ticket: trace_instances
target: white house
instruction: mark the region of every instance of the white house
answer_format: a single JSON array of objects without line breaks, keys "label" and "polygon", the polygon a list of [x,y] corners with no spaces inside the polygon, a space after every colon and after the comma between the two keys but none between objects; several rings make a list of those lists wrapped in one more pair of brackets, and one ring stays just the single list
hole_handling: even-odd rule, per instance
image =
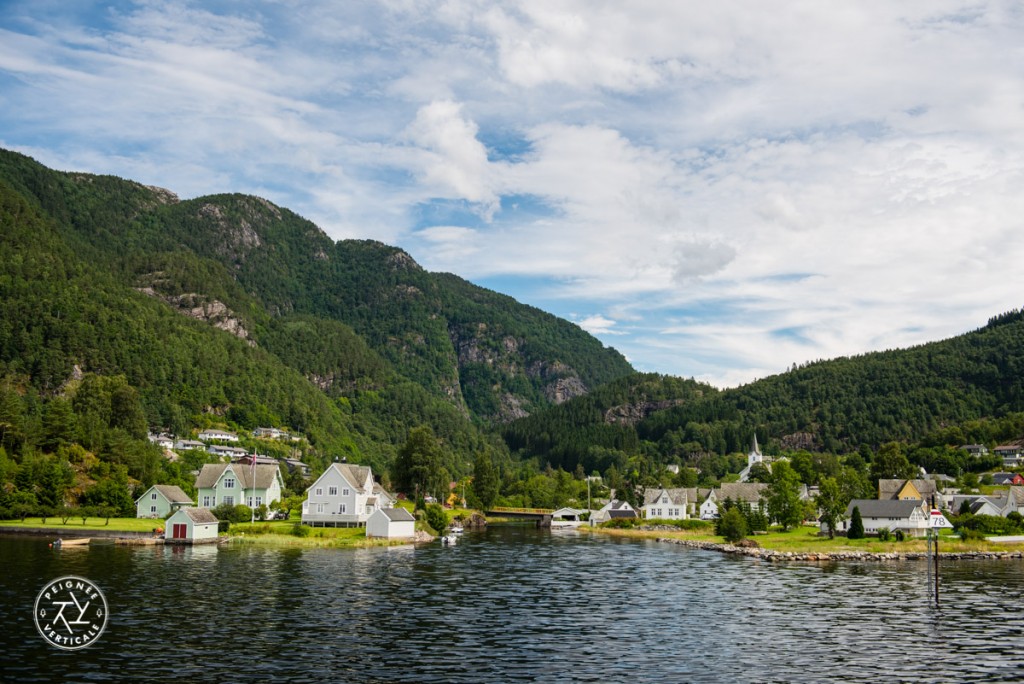
[{"label": "white house", "polygon": [[178,451],[197,450],[204,450],[208,447],[202,442],[194,440],[179,440],[173,444],[173,449]]},{"label": "white house", "polygon": [[164,433],[157,434],[153,433],[148,433],[147,437],[150,442],[164,449],[173,449],[175,442],[174,437],[168,434]]},{"label": "white house", "polygon": [[136,500],[137,518],[164,518],[169,514],[179,508],[194,505],[193,501],[180,487],[171,485],[153,485]]},{"label": "white house", "polygon": [[641,509],[645,518],[651,519],[680,520],[689,518],[689,503],[688,490],[684,488],[660,489],[650,489],[645,492],[645,502]]},{"label": "white house", "polygon": [[758,483],[737,482],[735,483],[723,483],[719,488],[711,490],[705,500],[700,507],[700,519],[708,520],[718,518],[718,504],[723,504],[728,500],[738,503],[745,503],[756,509],[761,503],[761,499],[768,486],[764,483]]},{"label": "white house", "polygon": [[220,457],[227,457],[233,459],[241,459],[248,455],[248,452],[245,448],[214,444],[207,447],[207,452]]},{"label": "white house", "polygon": [[638,518],[636,510],[627,502],[613,499],[591,515],[590,520],[591,525],[595,526],[613,519],[624,518]]},{"label": "white house", "polygon": [[415,517],[404,508],[378,508],[373,511],[366,520],[366,538],[385,538],[389,539],[400,538],[413,538],[415,534]]},{"label": "white house", "polygon": [[995,447],[994,451],[995,455],[999,456],[1002,460],[1004,467],[1015,467],[1024,461],[1024,454],[1022,454],[1022,447],[1018,444],[1008,444]]},{"label": "white house", "polygon": [[189,507],[179,509],[167,519],[165,527],[165,542],[170,543],[192,544],[216,542],[218,534],[218,520],[208,509]]},{"label": "white house", "polygon": [[[911,536],[924,536],[931,527],[931,510],[929,504],[921,500],[875,499],[855,499],[849,503],[846,513],[846,519],[838,524],[836,530],[844,533],[849,530],[854,507],[859,509],[864,528],[865,534],[875,534],[880,528],[887,528],[893,532],[900,530]],[[947,520],[944,526],[950,526]]]},{"label": "white house", "polygon": [[342,463],[333,463],[314,482],[307,490],[307,498],[303,503],[301,522],[313,526],[363,526],[374,511],[385,507],[384,501],[391,502],[395,499],[385,492],[376,493],[371,467]]},{"label": "white house", "polygon": [[288,439],[290,434],[278,428],[270,427],[257,427],[252,433],[254,437],[268,439]]},{"label": "white house", "polygon": [[213,508],[221,504],[239,505],[244,504],[254,508],[262,504],[269,506],[274,502],[281,499],[284,483],[278,465],[250,465],[229,463],[227,464],[205,464],[197,477],[198,505],[204,508]]},{"label": "white house", "polygon": [[197,439],[204,441],[219,441],[238,442],[239,438],[237,434],[219,429],[206,429],[198,434]]}]

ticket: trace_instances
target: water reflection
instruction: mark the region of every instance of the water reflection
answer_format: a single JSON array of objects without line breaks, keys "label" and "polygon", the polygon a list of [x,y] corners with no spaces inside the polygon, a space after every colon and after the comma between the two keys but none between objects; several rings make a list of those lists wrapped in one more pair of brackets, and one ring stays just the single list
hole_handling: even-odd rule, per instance
[{"label": "water reflection", "polygon": [[[17,681],[164,679],[247,681],[255,679],[346,682],[673,681],[876,681],[889,678],[935,681],[1011,681],[1024,665],[1022,622],[1016,618],[1023,583],[1021,561],[945,563],[942,608],[934,608],[922,563],[866,564],[771,564],[668,545],[508,527],[466,536],[457,546],[379,547],[357,550],[190,547],[94,547],[82,552],[53,551],[38,539],[0,539],[5,574],[0,589],[0,607],[8,622],[0,637],[4,662],[2,678]],[[100,643],[69,658],[44,644],[35,633],[30,607],[42,582],[62,574],[80,574],[99,582],[111,606],[112,620]],[[928,668],[908,668],[910,654],[927,654]]]}]

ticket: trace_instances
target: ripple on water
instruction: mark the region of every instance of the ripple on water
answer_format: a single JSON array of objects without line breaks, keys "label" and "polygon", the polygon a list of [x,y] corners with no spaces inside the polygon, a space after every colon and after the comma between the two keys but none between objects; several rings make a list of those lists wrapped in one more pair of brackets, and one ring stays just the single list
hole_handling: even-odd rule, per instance
[{"label": "ripple on water", "polygon": [[[161,679],[245,681],[419,682],[796,681],[994,681],[1024,667],[1024,628],[1016,618],[1024,577],[1021,561],[944,563],[942,608],[934,607],[924,564],[772,564],[675,546],[578,535],[552,535],[531,529],[509,527],[468,534],[456,547],[428,546],[353,551],[234,548],[159,549],[103,547],[76,554],[56,553],[30,540],[0,540],[8,571],[0,587],[0,605],[7,622],[0,635],[4,663],[2,678],[14,681]],[[36,636],[29,611],[41,578],[83,573],[104,586],[113,618],[100,644],[77,654],[55,653]]]}]

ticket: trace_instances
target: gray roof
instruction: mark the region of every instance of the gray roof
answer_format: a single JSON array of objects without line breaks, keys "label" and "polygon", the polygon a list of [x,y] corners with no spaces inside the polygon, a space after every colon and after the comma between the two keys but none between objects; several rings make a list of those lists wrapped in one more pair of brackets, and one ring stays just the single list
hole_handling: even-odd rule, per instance
[{"label": "gray roof", "polygon": [[407,510],[403,508],[383,508],[385,509],[378,509],[387,516],[392,521],[415,521],[415,517]]},{"label": "gray roof", "polygon": [[364,486],[368,477],[372,476],[371,469],[367,466],[362,466],[345,463],[333,463],[331,466],[340,472],[343,476],[353,487],[358,493],[366,493]]},{"label": "gray roof", "polygon": [[735,501],[743,501],[755,505],[759,502],[768,485],[764,483],[756,483],[745,482],[741,483],[723,483],[716,492],[716,496],[720,502],[728,499]]},{"label": "gray roof", "polygon": [[154,485],[154,488],[159,492],[171,503],[192,503],[191,497],[184,492],[180,487],[172,485]]},{"label": "gray roof", "polygon": [[[908,481],[904,479],[880,479],[878,485],[878,499],[891,499],[895,497]],[[935,480],[927,480],[915,479],[910,481],[922,496],[930,500],[932,496],[938,492]]]},{"label": "gray roof", "polygon": [[656,503],[660,500],[661,495],[664,493],[668,495],[671,504],[676,505],[686,505],[690,499],[688,494],[689,490],[685,488],[661,488],[653,489],[645,490],[645,500],[644,505],[648,505]]},{"label": "gray roof", "polygon": [[219,521],[209,509],[205,508],[186,507],[186,508],[179,509],[195,523],[203,524],[214,523],[218,523]]},{"label": "gray roof", "polygon": [[[213,487],[227,468],[230,467],[239,481],[240,487],[244,489],[253,488],[268,489],[273,483],[275,478],[279,472],[279,465],[258,465],[254,467],[244,464],[204,464],[196,482],[197,489],[207,489]],[[253,485],[251,476],[255,470],[255,485]]]},{"label": "gray roof", "polygon": [[638,517],[635,511],[630,509],[611,509],[607,511],[608,516],[610,519],[619,518],[634,518]]},{"label": "gray roof", "polygon": [[853,507],[858,507],[862,517],[883,518],[895,518],[904,519],[909,517],[915,509],[922,508],[922,502],[918,500],[871,499],[855,499],[849,503],[846,513],[847,518],[852,516]]}]

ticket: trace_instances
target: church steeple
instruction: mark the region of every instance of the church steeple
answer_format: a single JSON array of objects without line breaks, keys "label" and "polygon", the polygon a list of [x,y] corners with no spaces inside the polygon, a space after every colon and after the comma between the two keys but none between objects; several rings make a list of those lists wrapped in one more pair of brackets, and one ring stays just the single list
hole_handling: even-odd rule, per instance
[{"label": "church steeple", "polygon": [[756,431],[753,436],[751,451],[752,456],[754,454],[760,455],[760,452],[757,439]]}]

